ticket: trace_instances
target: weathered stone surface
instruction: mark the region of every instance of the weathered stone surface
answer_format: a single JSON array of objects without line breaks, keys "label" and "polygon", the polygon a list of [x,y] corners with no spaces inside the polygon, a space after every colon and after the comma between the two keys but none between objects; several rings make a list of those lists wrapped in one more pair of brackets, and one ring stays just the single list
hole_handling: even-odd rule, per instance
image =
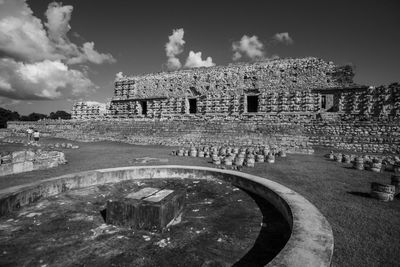
[{"label": "weathered stone surface", "polygon": [[71,117],[77,119],[92,119],[96,118],[105,114],[106,110],[106,104],[102,103],[95,102],[89,101],[82,101],[74,103],[73,107],[71,111]]},{"label": "weathered stone surface", "polygon": [[64,153],[56,151],[42,151],[38,150],[35,152],[30,150],[24,151],[17,151],[7,154],[0,155],[0,176],[8,175],[13,174],[35,170],[51,168],[56,167],[60,164],[65,164],[66,162]]},{"label": "weathered stone surface", "polygon": [[12,161],[16,163],[18,162],[22,162],[25,161],[25,153],[27,152],[23,151],[16,151],[12,152]]},{"label": "weathered stone surface", "polygon": [[120,199],[110,200],[107,202],[106,223],[111,224],[130,227],[135,229],[152,230],[162,230],[175,218],[180,214],[184,206],[185,195],[184,191],[166,189],[152,188],[143,188],[137,192],[133,192]]},{"label": "weathered stone surface", "polygon": [[309,57],[310,58],[290,59],[280,59],[246,64],[246,63],[231,64],[228,66],[218,66],[207,68],[202,68],[150,74],[130,77],[126,77],[119,79],[115,82],[115,86],[114,100],[143,98],[144,99],[162,97],[191,97],[210,94],[214,95],[223,94],[242,94],[247,90],[287,91],[289,89],[299,90],[306,89],[336,88],[352,84],[352,79],[354,75],[350,67],[344,68],[339,68],[331,62],[326,62],[320,59]]}]

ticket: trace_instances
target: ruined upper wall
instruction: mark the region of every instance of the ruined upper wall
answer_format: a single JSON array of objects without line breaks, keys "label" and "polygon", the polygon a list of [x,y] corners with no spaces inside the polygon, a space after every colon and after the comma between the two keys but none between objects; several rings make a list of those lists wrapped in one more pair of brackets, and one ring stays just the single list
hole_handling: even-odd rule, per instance
[{"label": "ruined upper wall", "polygon": [[71,115],[72,119],[86,119],[95,118],[99,116],[104,115],[106,112],[106,104],[92,101],[82,101],[74,103],[74,104],[71,111]]},{"label": "ruined upper wall", "polygon": [[331,62],[326,62],[320,59],[309,57],[310,58],[292,59],[283,59],[261,62],[232,64],[228,66],[218,66],[207,68],[201,68],[171,72],[167,72],[122,78],[115,81],[115,91],[113,100],[145,98],[172,97],[178,97],[202,95],[234,94],[236,95],[259,90],[259,92],[268,91],[283,91],[317,89],[334,88],[341,88],[350,86],[354,75],[351,67],[338,67]]}]

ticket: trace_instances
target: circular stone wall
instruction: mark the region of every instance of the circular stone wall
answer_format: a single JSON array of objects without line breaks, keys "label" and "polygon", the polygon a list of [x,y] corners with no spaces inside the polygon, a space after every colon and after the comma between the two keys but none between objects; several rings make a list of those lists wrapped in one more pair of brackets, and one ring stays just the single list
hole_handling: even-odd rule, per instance
[{"label": "circular stone wall", "polygon": [[332,230],[328,222],[315,206],[300,195],[290,189],[270,180],[249,174],[233,171],[223,170],[205,167],[187,166],[168,166],[145,166],[104,169],[70,174],[33,183],[9,188],[0,191],[0,216],[43,198],[65,192],[71,189],[135,179],[157,179],[172,178],[195,179],[219,179],[231,183],[235,186],[242,188],[265,199],[275,207],[285,218],[291,228],[291,236],[283,249],[267,266],[330,266],[333,250],[333,237]]}]

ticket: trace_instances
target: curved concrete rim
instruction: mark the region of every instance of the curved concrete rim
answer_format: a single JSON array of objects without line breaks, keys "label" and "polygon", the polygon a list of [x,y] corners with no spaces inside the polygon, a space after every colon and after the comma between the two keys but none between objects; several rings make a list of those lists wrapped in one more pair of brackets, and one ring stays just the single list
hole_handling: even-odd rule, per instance
[{"label": "curved concrete rim", "polygon": [[292,230],[290,238],[284,247],[279,253],[267,266],[330,266],[333,253],[334,241],[331,226],[327,220],[313,204],[296,192],[278,183],[261,177],[241,172],[196,166],[160,165],[158,166],[138,166],[101,169],[70,174],[0,190],[0,216],[25,205],[35,202],[40,199],[73,189],[96,185],[133,179],[164,178],[218,179],[230,182],[234,185],[243,188],[264,198],[278,209],[288,222]]}]

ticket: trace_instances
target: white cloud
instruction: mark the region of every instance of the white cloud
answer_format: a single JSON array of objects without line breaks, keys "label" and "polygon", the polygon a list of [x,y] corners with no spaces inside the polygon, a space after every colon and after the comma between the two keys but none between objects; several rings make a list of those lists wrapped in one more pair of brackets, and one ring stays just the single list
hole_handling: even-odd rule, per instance
[{"label": "white cloud", "polygon": [[173,30],[173,34],[169,36],[169,41],[165,46],[167,57],[170,57],[175,56],[183,52],[183,47],[185,43],[184,39],[183,41],[184,33],[184,29],[182,28],[178,29]]},{"label": "white cloud", "polygon": [[115,80],[121,79],[125,77],[123,73],[124,72],[118,72],[116,75],[115,79],[117,79]]},{"label": "white cloud", "polygon": [[93,91],[96,87],[83,73],[77,70],[71,69],[59,60],[55,61],[45,60],[41,62],[31,63],[27,63],[17,62],[12,59],[0,59],[0,75],[1,79],[0,88],[0,96],[7,97],[13,99],[51,99],[72,98],[88,94]]},{"label": "white cloud", "polygon": [[285,43],[283,44],[289,45],[294,43],[293,39],[290,37],[288,32],[284,32],[280,33],[276,33],[273,38],[275,40],[278,42]]},{"label": "white cloud", "polygon": [[192,51],[191,50],[185,64],[185,67],[189,68],[204,67],[208,67],[215,66],[215,63],[212,62],[212,58],[208,56],[206,60],[202,60],[202,52],[198,52],[196,53]]},{"label": "white cloud", "polygon": [[167,61],[167,69],[170,70],[176,70],[180,69],[182,65],[181,64],[179,59],[175,57],[169,57]]},{"label": "white cloud", "polygon": [[265,55],[264,49],[264,45],[259,41],[257,36],[253,35],[255,36],[250,37],[246,35],[244,35],[241,39],[240,41],[234,42],[232,44],[232,49],[234,53],[233,58],[233,60],[237,60],[243,57],[244,56],[246,56],[251,59],[263,58]]},{"label": "white cloud", "polygon": [[175,70],[180,68],[181,64],[179,60],[176,56],[182,53],[185,42],[183,39],[184,35],[184,30],[185,29],[182,28],[178,29],[174,29],[172,35],[168,36],[169,40],[166,44],[165,46],[166,56],[168,57],[167,64],[167,68],[170,70]]},{"label": "white cloud", "polygon": [[41,60],[45,58],[52,59],[57,59],[61,56],[54,53],[54,48],[51,44],[48,38],[45,30],[40,20],[32,15],[32,11],[31,10],[24,1],[16,0],[15,2],[8,0],[1,6],[0,10],[0,52],[9,56],[24,60],[34,61]]},{"label": "white cloud", "polygon": [[94,43],[92,42],[87,42],[83,44],[82,51],[78,56],[67,60],[68,65],[69,64],[74,64],[87,62],[87,61],[98,64],[101,64],[105,62],[111,63],[115,63],[116,61],[111,54],[105,54],[97,52],[94,48]]},{"label": "white cloud", "polygon": [[47,24],[46,22],[47,32],[41,20],[34,16],[32,11],[24,0],[5,0],[0,12],[0,52],[9,57],[19,60],[31,62],[36,62],[46,60],[62,60],[68,64],[72,64],[90,62],[97,64],[101,64],[105,62],[113,63],[116,60],[109,54],[102,54],[94,50],[94,42],[86,42],[82,47],[79,47],[68,39],[67,34],[71,28],[69,24],[73,7],[68,5],[64,6],[58,3],[50,3],[46,12]]},{"label": "white cloud", "polygon": [[46,12],[45,13],[48,22],[45,24],[48,29],[48,34],[51,39],[57,41],[62,41],[65,37],[67,33],[71,28],[69,22],[71,18],[71,14],[73,10],[73,7],[69,5],[63,6],[59,3],[53,2],[50,3]]},{"label": "white cloud", "polygon": [[70,41],[67,35],[71,28],[69,24],[73,8],[69,5],[64,6],[59,3],[50,3],[45,14],[48,22],[44,23],[35,16],[25,0],[0,0],[0,97],[11,99],[52,99],[75,98],[92,92],[97,88],[88,77],[88,66],[80,65],[80,70],[70,68],[67,64],[81,64],[89,62],[100,64],[107,62],[112,63],[116,60],[109,54],[100,53],[94,49],[94,42],[86,42],[80,47]]}]

